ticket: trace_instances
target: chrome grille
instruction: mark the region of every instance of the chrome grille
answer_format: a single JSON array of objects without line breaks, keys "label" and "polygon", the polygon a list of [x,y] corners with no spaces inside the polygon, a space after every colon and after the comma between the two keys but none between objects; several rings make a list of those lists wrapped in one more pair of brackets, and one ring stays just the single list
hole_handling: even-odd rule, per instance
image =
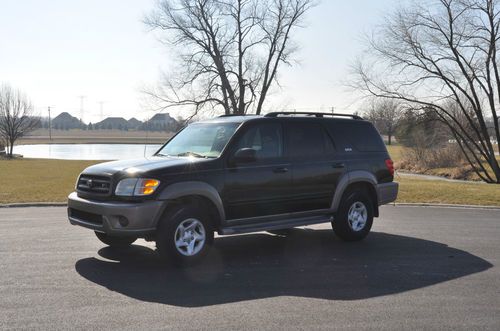
[{"label": "chrome grille", "polygon": [[103,176],[85,175],[81,175],[78,181],[77,190],[82,192],[93,193],[104,195],[109,195],[111,188],[111,179],[107,177]]}]

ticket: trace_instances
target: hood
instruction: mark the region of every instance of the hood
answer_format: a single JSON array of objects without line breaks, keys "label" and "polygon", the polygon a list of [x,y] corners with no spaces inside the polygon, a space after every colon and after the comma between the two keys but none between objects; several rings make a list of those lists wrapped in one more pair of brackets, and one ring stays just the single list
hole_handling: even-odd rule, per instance
[{"label": "hood", "polygon": [[153,157],[137,159],[114,161],[102,163],[88,167],[81,173],[92,175],[103,175],[112,176],[118,173],[130,174],[132,176],[135,174],[141,174],[166,168],[181,168],[202,162],[208,161],[213,159],[181,157]]}]

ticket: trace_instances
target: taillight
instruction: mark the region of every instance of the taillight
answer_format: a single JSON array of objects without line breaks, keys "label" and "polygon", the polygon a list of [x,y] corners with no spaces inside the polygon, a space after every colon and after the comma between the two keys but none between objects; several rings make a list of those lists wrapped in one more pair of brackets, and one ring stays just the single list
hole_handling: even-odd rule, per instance
[{"label": "taillight", "polygon": [[385,162],[386,166],[389,171],[392,177],[394,174],[394,164],[392,160],[390,159],[386,159]]}]

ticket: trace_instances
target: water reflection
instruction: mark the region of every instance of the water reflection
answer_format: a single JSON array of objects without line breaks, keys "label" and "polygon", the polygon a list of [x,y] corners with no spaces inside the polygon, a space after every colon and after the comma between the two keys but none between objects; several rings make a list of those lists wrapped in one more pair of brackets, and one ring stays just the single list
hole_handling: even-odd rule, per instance
[{"label": "water reflection", "polygon": [[23,155],[26,158],[42,158],[57,159],[80,160],[114,160],[138,158],[150,156],[159,149],[161,145],[157,144],[146,145],[134,144],[41,144],[39,145],[22,145],[14,147],[14,153]]}]

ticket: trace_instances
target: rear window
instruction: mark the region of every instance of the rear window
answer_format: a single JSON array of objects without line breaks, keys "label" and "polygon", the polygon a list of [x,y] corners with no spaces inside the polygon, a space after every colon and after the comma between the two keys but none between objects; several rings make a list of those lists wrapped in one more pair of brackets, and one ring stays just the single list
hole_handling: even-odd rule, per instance
[{"label": "rear window", "polygon": [[327,155],[334,152],[334,147],[331,139],[321,125],[316,123],[304,123],[290,123],[287,125],[288,135],[287,133],[288,144],[287,144],[290,150],[290,155],[295,158],[307,158]]},{"label": "rear window", "polygon": [[331,134],[338,140],[342,141],[344,146],[340,148],[353,148],[359,151],[366,152],[382,152],[387,150],[381,136],[375,128],[370,122],[362,121],[337,121],[328,125]]}]

